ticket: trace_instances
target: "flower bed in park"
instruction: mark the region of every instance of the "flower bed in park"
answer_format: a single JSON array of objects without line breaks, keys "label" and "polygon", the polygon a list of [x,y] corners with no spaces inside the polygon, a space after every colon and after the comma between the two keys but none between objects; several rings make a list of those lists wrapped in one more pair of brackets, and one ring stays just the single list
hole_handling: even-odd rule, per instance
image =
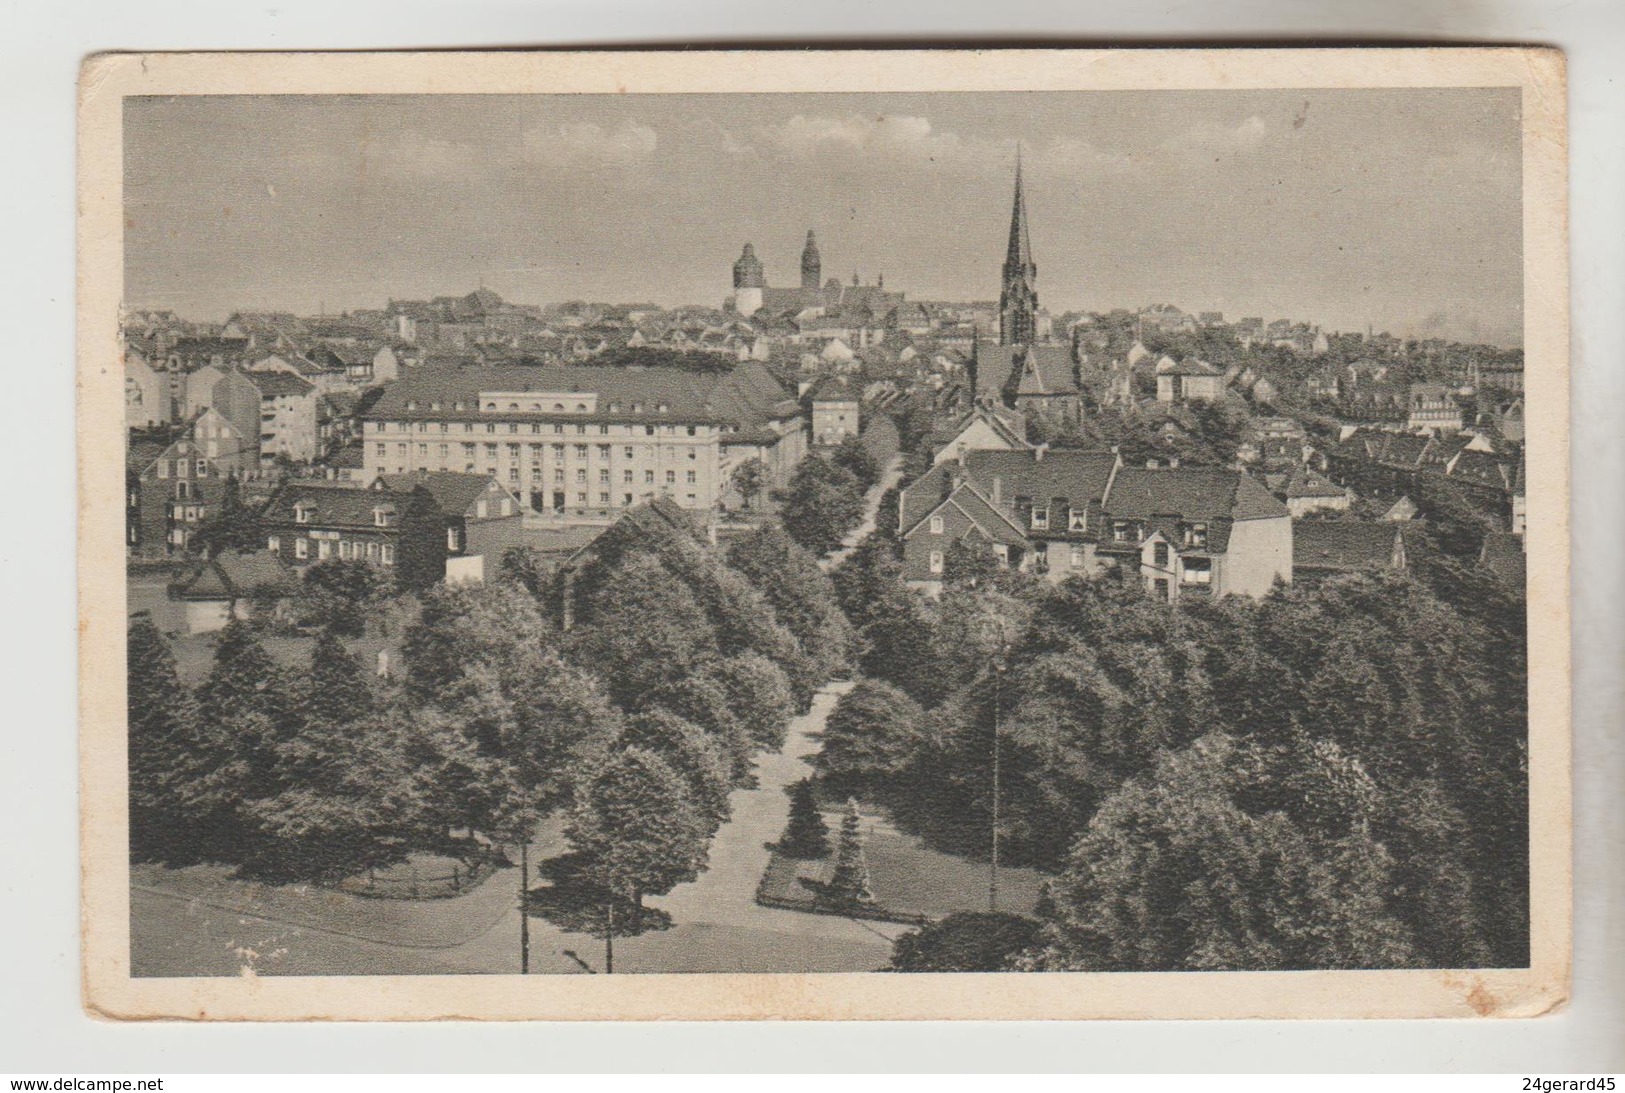
[{"label": "flower bed in park", "polygon": [[[897,831],[881,820],[866,825],[863,844],[874,902],[857,905],[836,905],[820,897],[835,868],[835,855],[820,859],[797,859],[774,850],[758,887],[756,900],[761,905],[801,911],[918,925],[957,911],[987,910],[989,872],[987,863],[950,855],[925,846],[920,840]],[[999,909],[1030,914],[1037,902],[1043,877],[1032,869],[1001,868]],[[839,815],[827,815],[831,828],[839,825]]]}]

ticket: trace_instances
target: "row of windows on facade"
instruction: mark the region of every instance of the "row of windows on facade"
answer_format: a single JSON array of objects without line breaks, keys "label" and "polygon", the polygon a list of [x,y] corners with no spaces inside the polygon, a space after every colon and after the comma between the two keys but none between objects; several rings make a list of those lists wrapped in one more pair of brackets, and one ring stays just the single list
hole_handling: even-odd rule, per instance
[{"label": "row of windows on facade", "polygon": [[[691,437],[699,435],[699,427],[695,425],[680,426],[626,425],[623,429],[623,435],[666,436],[686,435]],[[422,433],[430,432],[430,422],[413,422],[377,422],[377,433],[389,433],[393,424],[393,431],[401,433],[417,432]],[[543,423],[530,423],[528,433],[540,436],[545,431]],[[510,421],[505,432],[512,435],[521,433],[520,423]],[[488,434],[499,433],[498,423],[489,422],[484,425],[484,432]],[[567,430],[565,424],[554,424],[550,432],[555,435],[565,435]],[[435,423],[438,433],[447,434],[452,431],[450,423]],[[612,435],[612,427],[606,423],[598,426],[598,435]],[[587,424],[576,424],[574,428],[575,435],[588,435]],[[477,432],[475,423],[468,422],[463,424],[462,432],[466,434]],[[677,433],[678,428],[685,430],[682,434]]]},{"label": "row of windows on facade", "polygon": [[[1183,558],[1179,579],[1183,585],[1210,585],[1212,578],[1212,560],[1207,558]],[[1081,547],[1070,547],[1068,563],[1073,570],[1083,570],[1088,564],[1086,551]],[[1157,567],[1167,569],[1169,562],[1167,543],[1155,543],[1153,564]],[[929,558],[930,573],[943,574],[945,566],[945,554],[941,551],[931,551]],[[997,563],[1002,567],[1008,567],[1008,547],[1003,544],[994,544],[994,550]],[[1047,551],[1042,557],[1048,559]]]},{"label": "row of windows on facade", "polygon": [[[546,446],[532,442],[528,447],[532,462],[540,462]],[[509,443],[505,445],[507,459],[516,461],[521,458],[521,444]],[[567,452],[567,445],[556,443],[550,446],[553,460],[563,460]],[[605,460],[611,459],[613,444],[596,444],[598,459]],[[484,452],[488,459],[495,459],[504,446],[494,443],[485,443]],[[461,447],[464,458],[472,458],[480,448],[474,442],[462,442]],[[572,446],[575,458],[586,459],[589,454],[589,444],[579,443]],[[640,448],[628,444],[624,449],[624,458],[631,460],[640,459]],[[642,459],[659,459],[657,446],[644,446]],[[376,442],[375,453],[380,459],[388,455],[388,443]],[[406,442],[396,442],[396,451],[399,456],[406,456],[412,448]],[[449,443],[437,444],[438,455],[444,460],[449,454],[451,447]],[[429,455],[429,444],[420,442],[416,446],[416,455],[425,457]],[[698,452],[692,448],[687,448],[686,459],[691,462],[698,461]],[[675,451],[668,453],[668,458],[675,458]]]},{"label": "row of windows on facade", "polygon": [[[357,542],[341,539],[337,540],[321,539],[316,541],[316,560],[326,560],[336,557],[341,560],[361,560],[389,565],[395,563],[395,547],[393,543]],[[303,536],[293,539],[293,553],[298,560],[311,558],[311,540]],[[281,536],[272,535],[267,538],[267,548],[271,553],[280,554],[282,549]],[[453,545],[453,533],[448,530],[448,545]]]},{"label": "row of windows on facade", "polygon": [[[1114,543],[1138,543],[1144,540],[1144,527],[1139,521],[1117,520],[1112,522],[1111,533]],[[1208,527],[1206,523],[1193,522],[1180,526],[1184,546],[1199,549],[1207,547]],[[1065,527],[1069,532],[1088,531],[1086,510],[1068,507]],[[1030,528],[1034,530],[1049,530],[1051,526],[1049,507],[1034,506],[1029,517]],[[930,519],[930,531],[934,534],[942,534],[944,530],[943,516],[933,515]],[[1024,499],[1017,498],[1018,509]]]},{"label": "row of windows on facade", "polygon": [[[530,402],[527,407],[516,401],[509,401],[505,403],[506,412],[557,413],[591,413],[590,404],[576,401],[573,405],[558,401],[552,402],[550,412],[541,401]],[[482,408],[489,413],[503,410],[503,405],[496,400],[486,400]],[[450,409],[455,412],[465,411],[471,407],[463,400],[453,400]],[[643,413],[646,405],[640,401],[633,401],[630,405],[630,413]],[[622,411],[622,404],[616,400],[607,404],[608,413],[618,413]],[[670,411],[668,402],[660,401],[655,404],[655,412],[664,414]],[[443,402],[430,400],[426,406],[429,411],[442,411]],[[420,410],[420,401],[409,399],[404,406],[409,411]]]},{"label": "row of windows on facade", "polygon": [[[552,481],[556,484],[564,484],[569,480],[567,470],[560,466],[553,469]],[[544,481],[544,469],[534,464],[530,469],[529,481],[537,483]],[[590,480],[587,468],[577,468],[573,480],[578,484],[585,484]],[[506,478],[509,483],[521,483],[520,467],[510,466]],[[600,484],[612,483],[612,472],[608,469],[599,469],[597,480]],[[644,470],[643,475],[643,485],[654,485],[657,481],[655,470]],[[636,481],[635,472],[631,469],[622,470],[621,481],[625,484],[632,484]],[[684,473],[684,483],[691,485],[699,484],[696,470],[689,470]],[[667,469],[664,473],[664,484],[677,485],[676,471]],[[474,474],[479,473],[475,463],[465,463],[462,473]],[[488,466],[484,472],[491,477],[498,477],[498,468]],[[386,466],[380,465],[376,469],[376,473],[381,475],[388,473]],[[396,473],[404,475],[408,472],[404,466],[397,466]],[[437,469],[442,472],[449,471],[449,465],[442,463]]]}]

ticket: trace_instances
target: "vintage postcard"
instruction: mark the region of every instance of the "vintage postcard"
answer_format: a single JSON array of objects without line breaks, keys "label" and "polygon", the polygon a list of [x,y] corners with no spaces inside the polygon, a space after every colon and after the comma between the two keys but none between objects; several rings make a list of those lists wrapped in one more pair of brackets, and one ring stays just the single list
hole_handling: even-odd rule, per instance
[{"label": "vintage postcard", "polygon": [[115,1019],[984,1019],[1535,1016],[1567,1000],[1570,950],[1566,95],[1562,55],[1546,49],[1303,49],[99,55],[84,64],[81,93],[79,382],[84,998],[91,1013]]}]

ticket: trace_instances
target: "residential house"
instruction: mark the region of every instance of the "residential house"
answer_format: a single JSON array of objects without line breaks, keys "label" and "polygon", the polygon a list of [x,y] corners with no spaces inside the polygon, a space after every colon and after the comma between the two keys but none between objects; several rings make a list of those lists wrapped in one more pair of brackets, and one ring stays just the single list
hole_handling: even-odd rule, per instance
[{"label": "residential house", "polygon": [[204,561],[168,586],[168,598],[184,603],[187,632],[193,635],[221,630],[233,618],[245,620],[251,617],[255,595],[289,595],[297,588],[297,579],[287,565],[268,551],[245,553],[223,551]]},{"label": "residential house", "polygon": [[1039,449],[1028,451],[968,451],[962,463],[942,462],[903,491],[899,506],[905,580],[912,586],[940,592],[953,543],[991,550],[1001,565],[1032,571],[1053,581],[1092,576],[1112,564],[1140,575],[1148,591],[1169,602],[1184,596],[1263,595],[1279,580],[1291,581],[1291,520],[1287,509],[1254,480],[1240,472],[1207,468],[1125,468],[1115,453]]},{"label": "residential house", "polygon": [[403,566],[402,579],[418,588],[443,578],[446,564],[446,519],[428,490],[419,484],[408,490],[390,489],[381,477],[364,486],[298,479],[284,484],[271,498],[260,519],[268,551],[297,566],[328,560],[357,560],[393,570]]},{"label": "residential house", "polygon": [[828,446],[837,444],[846,437],[858,435],[860,430],[860,397],[856,388],[840,376],[824,376],[813,383],[803,396],[810,413],[812,441],[815,445]]},{"label": "residential house", "polygon": [[1219,401],[1223,397],[1224,383],[1223,371],[1204,361],[1192,357],[1178,363],[1164,356],[1156,366],[1157,399],[1163,402]]},{"label": "residential house", "polygon": [[262,463],[274,461],[279,455],[300,463],[313,462],[320,453],[318,438],[318,389],[312,384],[292,372],[272,370],[246,373],[246,377],[258,390],[260,398],[259,448]]},{"label": "residential house", "polygon": [[431,495],[444,518],[445,548],[448,559],[448,580],[480,582],[492,575],[504,551],[524,543],[522,504],[519,498],[490,475],[419,471],[413,474],[382,477],[381,482],[390,490],[402,494],[420,486]]},{"label": "residential house", "polygon": [[1419,383],[1409,386],[1406,423],[1409,430],[1434,433],[1459,431],[1463,427],[1462,411],[1450,389],[1440,384]]},{"label": "residential house", "polygon": [[1351,491],[1332,482],[1323,475],[1305,466],[1300,465],[1286,484],[1281,496],[1293,518],[1297,519],[1313,513],[1326,511],[1343,512],[1348,510],[1352,500]]},{"label": "residential house", "polygon": [[934,465],[949,461],[963,462],[966,454],[973,451],[996,450],[1016,451],[1033,448],[1026,440],[1026,423],[1023,415],[994,404],[979,403],[933,431],[932,441]]},{"label": "residential house", "polygon": [[166,424],[175,419],[175,409],[170,394],[170,378],[154,366],[152,356],[127,342],[124,349],[126,429],[143,429]]},{"label": "residential house", "polygon": [[160,450],[132,447],[127,462],[127,544],[131,550],[143,553],[177,553],[191,548],[203,524],[215,513],[233,470],[224,458],[210,458],[205,443],[187,433]]}]

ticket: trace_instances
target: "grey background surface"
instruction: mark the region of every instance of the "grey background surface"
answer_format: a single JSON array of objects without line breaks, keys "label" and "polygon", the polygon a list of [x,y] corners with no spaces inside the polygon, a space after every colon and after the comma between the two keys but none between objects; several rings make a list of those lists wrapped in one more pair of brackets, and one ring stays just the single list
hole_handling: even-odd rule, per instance
[{"label": "grey background surface", "polygon": [[[1091,0],[1061,7],[1038,0],[798,3],[646,0],[509,3],[276,2],[274,6],[102,1],[13,8],[0,78],[9,156],[2,187],[8,214],[1,289],[13,339],[2,427],[14,472],[7,486],[15,525],[1,547],[9,717],[0,738],[0,802],[6,835],[4,926],[7,989],[0,993],[0,1070],[22,1074],[308,1071],[537,1070],[1465,1070],[1534,1074],[1625,1069],[1625,731],[1622,565],[1625,378],[1625,201],[1625,85],[1617,61],[1625,50],[1625,5],[1603,0],[1554,3],[1436,0],[1174,2],[1137,6]],[[89,1020],[79,1008],[75,703],[73,369],[74,78],[82,55],[102,49],[338,49],[802,40],[826,44],[1153,44],[1240,41],[1291,44],[1409,40],[1556,44],[1569,53],[1571,86],[1573,337],[1577,890],[1574,1001],[1565,1013],[1529,1022],[1134,1023],[1078,1025],[251,1026],[117,1025]]]}]

